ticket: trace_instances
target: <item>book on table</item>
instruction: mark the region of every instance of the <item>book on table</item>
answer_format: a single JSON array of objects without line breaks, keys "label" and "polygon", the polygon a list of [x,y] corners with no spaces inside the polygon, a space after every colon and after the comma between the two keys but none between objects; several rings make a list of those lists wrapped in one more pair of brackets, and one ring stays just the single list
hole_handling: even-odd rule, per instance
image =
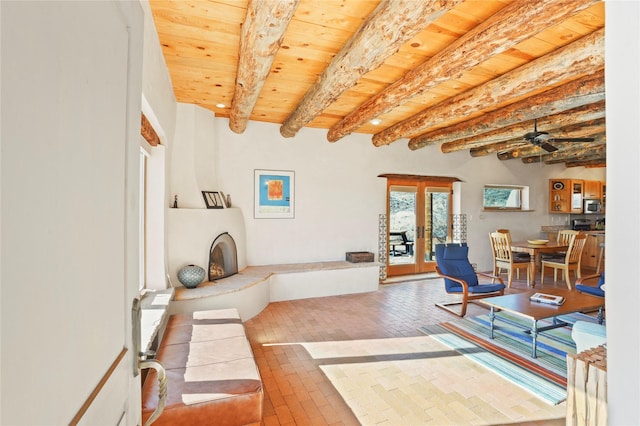
[{"label": "book on table", "polygon": [[562,305],[566,299],[564,297],[550,294],[540,293],[536,293],[530,296],[530,300],[534,302],[543,303],[554,305]]}]

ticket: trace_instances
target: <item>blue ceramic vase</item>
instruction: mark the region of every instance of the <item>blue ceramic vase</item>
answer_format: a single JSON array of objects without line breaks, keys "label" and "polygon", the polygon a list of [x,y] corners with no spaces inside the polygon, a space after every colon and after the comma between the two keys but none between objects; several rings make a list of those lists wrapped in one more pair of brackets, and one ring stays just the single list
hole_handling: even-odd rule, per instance
[{"label": "blue ceramic vase", "polygon": [[187,288],[194,288],[198,285],[204,280],[205,276],[205,270],[199,266],[193,265],[187,265],[180,269],[177,275],[180,282]]}]

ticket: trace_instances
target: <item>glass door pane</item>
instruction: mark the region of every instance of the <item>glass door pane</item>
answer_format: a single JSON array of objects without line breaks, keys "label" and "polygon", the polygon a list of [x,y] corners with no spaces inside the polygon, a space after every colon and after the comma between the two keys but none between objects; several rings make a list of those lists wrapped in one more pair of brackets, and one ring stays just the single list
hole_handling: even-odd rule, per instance
[{"label": "glass door pane", "polygon": [[387,275],[391,276],[415,274],[435,271],[435,244],[451,241],[450,204],[451,184],[431,181],[423,179],[404,179],[388,182],[388,262]]},{"label": "glass door pane", "polygon": [[417,186],[402,186],[392,185],[389,189],[389,265],[411,265],[411,271],[403,273],[412,273],[415,265],[415,253],[414,246],[416,239],[416,226]]},{"label": "glass door pane", "polygon": [[[450,221],[450,188],[440,188],[426,187],[424,194],[425,202],[424,227],[424,262],[435,262],[435,244],[444,243],[450,240],[449,232],[451,228]],[[426,270],[435,270],[435,264],[427,266]]]}]

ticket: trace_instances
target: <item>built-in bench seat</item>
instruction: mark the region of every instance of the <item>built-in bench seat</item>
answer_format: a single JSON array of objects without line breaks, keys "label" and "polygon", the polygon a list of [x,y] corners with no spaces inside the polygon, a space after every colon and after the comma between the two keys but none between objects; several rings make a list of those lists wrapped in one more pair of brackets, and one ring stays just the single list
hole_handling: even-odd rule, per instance
[{"label": "built-in bench seat", "polygon": [[[156,357],[165,367],[167,379],[167,396],[164,411],[154,423],[158,425],[243,425],[260,424],[262,415],[263,393],[261,378],[239,314],[236,308],[195,312],[170,316]],[[158,387],[156,373],[152,370],[144,382],[142,394],[143,421],[149,418],[158,405]]]},{"label": "built-in bench seat", "polygon": [[238,309],[242,319],[246,320],[256,315],[266,307],[269,302],[375,291],[378,289],[380,263],[374,262],[353,263],[345,261],[328,261],[303,263],[254,266],[248,266],[236,274],[218,281],[204,282],[193,289],[176,287],[174,299],[170,304],[171,313],[182,313],[219,308],[234,307]]}]

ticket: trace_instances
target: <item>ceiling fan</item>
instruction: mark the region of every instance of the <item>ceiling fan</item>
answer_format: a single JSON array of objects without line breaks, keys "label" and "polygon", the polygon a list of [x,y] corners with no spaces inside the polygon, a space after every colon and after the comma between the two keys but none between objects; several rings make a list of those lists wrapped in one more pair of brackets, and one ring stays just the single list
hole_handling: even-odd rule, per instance
[{"label": "ceiling fan", "polygon": [[550,136],[548,132],[538,131],[537,128],[537,119],[534,119],[534,132],[529,132],[524,135],[524,139],[533,145],[538,146],[542,148],[548,152],[553,152],[559,149],[554,146],[549,143],[552,142],[593,142],[595,139],[591,137],[573,138],[554,138]]}]

